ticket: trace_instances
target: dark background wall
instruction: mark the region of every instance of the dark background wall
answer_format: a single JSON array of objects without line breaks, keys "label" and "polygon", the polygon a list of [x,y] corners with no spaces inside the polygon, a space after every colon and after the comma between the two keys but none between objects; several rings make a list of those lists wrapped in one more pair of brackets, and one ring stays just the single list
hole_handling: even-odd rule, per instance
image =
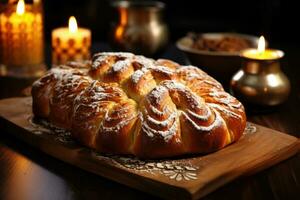
[{"label": "dark background wall", "polygon": [[[282,0],[160,0],[166,3],[165,18],[171,30],[171,41],[174,41],[185,34],[190,31],[202,32],[225,31],[245,33],[257,35],[264,34],[271,44],[276,43],[296,43],[300,41],[299,38],[300,32],[298,26],[300,18],[299,12],[296,5],[292,5],[292,1]],[[51,30],[56,27],[61,26],[66,26],[69,16],[74,15],[77,19],[80,26],[92,29],[93,37],[93,41],[106,41],[108,37],[108,33],[112,22],[116,17],[117,12],[110,5],[114,0],[44,0],[45,24],[46,40],[50,41]],[[5,2],[5,0],[0,0],[0,2]]]},{"label": "dark background wall", "polygon": [[[284,21],[282,18],[286,17],[283,8],[282,0],[192,0],[161,0],[166,3],[165,18],[171,30],[171,37],[173,41],[182,36],[189,31],[205,32],[212,31],[231,31],[259,35],[263,34],[271,41],[277,42],[290,39],[288,38],[284,39],[282,34],[284,26]],[[93,38],[97,41],[106,41],[111,22],[115,19],[116,12],[110,5],[112,1],[106,0],[44,0],[45,12],[46,32],[49,37],[50,30],[58,26],[66,25],[69,15],[75,15],[79,22],[80,26],[85,26],[91,28],[93,32]]]}]

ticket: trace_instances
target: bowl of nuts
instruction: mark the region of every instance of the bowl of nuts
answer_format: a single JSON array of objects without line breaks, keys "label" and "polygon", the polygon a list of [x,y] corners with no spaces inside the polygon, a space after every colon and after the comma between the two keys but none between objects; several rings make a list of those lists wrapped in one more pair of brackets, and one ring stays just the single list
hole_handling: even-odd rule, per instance
[{"label": "bowl of nuts", "polygon": [[176,43],[177,48],[184,52],[188,58],[191,64],[196,66],[202,69],[210,75],[227,86],[233,74],[240,69],[241,65],[241,59],[239,55],[242,50],[249,48],[256,48],[258,44],[258,37],[244,34],[234,33],[205,33],[199,34],[193,33],[189,33],[184,37],[179,39]]}]

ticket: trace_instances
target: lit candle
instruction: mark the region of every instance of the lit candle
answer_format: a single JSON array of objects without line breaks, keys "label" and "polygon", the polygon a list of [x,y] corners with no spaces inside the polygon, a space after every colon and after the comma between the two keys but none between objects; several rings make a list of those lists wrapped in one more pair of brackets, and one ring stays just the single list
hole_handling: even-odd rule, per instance
[{"label": "lit candle", "polygon": [[241,56],[242,66],[240,70],[232,77],[230,84],[230,89],[231,93],[245,104],[255,110],[260,111],[260,109],[266,106],[273,106],[278,105],[282,103],[288,98],[290,91],[290,83],[288,78],[281,70],[280,60],[284,55],[283,51],[278,50],[274,49],[265,49],[265,41],[263,37],[260,37],[257,49],[246,49],[241,52]]},{"label": "lit candle", "polygon": [[77,23],[75,17],[69,17],[69,24],[68,28],[57,28],[52,31],[52,64],[62,64],[68,61],[80,61],[85,60],[90,58],[91,35],[91,30],[83,28],[78,28]]},{"label": "lit candle", "polygon": [[258,44],[258,48],[256,49],[247,49],[243,51],[242,52],[242,56],[252,59],[265,60],[272,60],[280,58],[283,56],[283,52],[279,50],[271,49],[265,49],[265,40],[263,36],[262,35],[259,39]]},{"label": "lit candle", "polygon": [[[44,60],[43,33],[43,22],[41,10],[34,10],[36,7],[36,5],[25,5],[24,0],[19,0],[16,9],[11,9],[12,4],[9,4],[7,10],[0,14],[0,64],[7,66],[9,71],[9,68],[17,68],[17,71],[22,71],[21,67],[22,68],[37,66],[42,64]],[[33,4],[40,3],[35,1]]]}]

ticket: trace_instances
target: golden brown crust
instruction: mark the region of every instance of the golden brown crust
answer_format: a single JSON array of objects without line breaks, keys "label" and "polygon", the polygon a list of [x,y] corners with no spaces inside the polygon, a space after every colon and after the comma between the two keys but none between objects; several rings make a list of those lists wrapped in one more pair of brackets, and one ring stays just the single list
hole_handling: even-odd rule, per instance
[{"label": "golden brown crust", "polygon": [[185,154],[212,152],[222,148],[240,138],[244,130],[246,122],[246,116],[242,104],[226,92],[218,82],[201,70],[192,66],[182,66],[172,61],[164,59],[154,60],[128,53],[97,53],[91,61],[83,65],[73,63],[51,70],[33,85],[32,93],[33,99],[33,113],[38,117],[45,118],[56,125],[70,130],[72,134],[79,142],[100,152],[122,154],[132,154],[142,158],[159,158],[177,156]]}]

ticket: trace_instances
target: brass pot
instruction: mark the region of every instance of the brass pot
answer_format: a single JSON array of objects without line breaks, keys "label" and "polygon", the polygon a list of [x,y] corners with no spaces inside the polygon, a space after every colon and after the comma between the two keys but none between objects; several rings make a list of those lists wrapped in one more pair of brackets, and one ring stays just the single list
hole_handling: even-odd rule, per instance
[{"label": "brass pot", "polygon": [[252,105],[265,106],[273,106],[278,105],[282,103],[288,98],[290,91],[290,83],[288,79],[285,74],[281,71],[280,64],[280,60],[284,55],[282,51],[277,50],[279,56],[275,59],[260,60],[246,57],[241,54],[242,60],[242,68],[233,76],[230,84],[231,86],[231,92],[235,96],[241,101],[246,104]]},{"label": "brass pot", "polygon": [[137,54],[141,54],[145,55],[150,56],[156,53],[164,48],[168,41],[169,36],[168,27],[164,22],[162,18],[162,13],[165,6],[162,2],[152,1],[118,1],[113,3],[113,5],[118,11],[119,16],[117,24],[113,25],[112,30],[112,36],[111,40],[113,47],[118,50],[132,52]]}]

